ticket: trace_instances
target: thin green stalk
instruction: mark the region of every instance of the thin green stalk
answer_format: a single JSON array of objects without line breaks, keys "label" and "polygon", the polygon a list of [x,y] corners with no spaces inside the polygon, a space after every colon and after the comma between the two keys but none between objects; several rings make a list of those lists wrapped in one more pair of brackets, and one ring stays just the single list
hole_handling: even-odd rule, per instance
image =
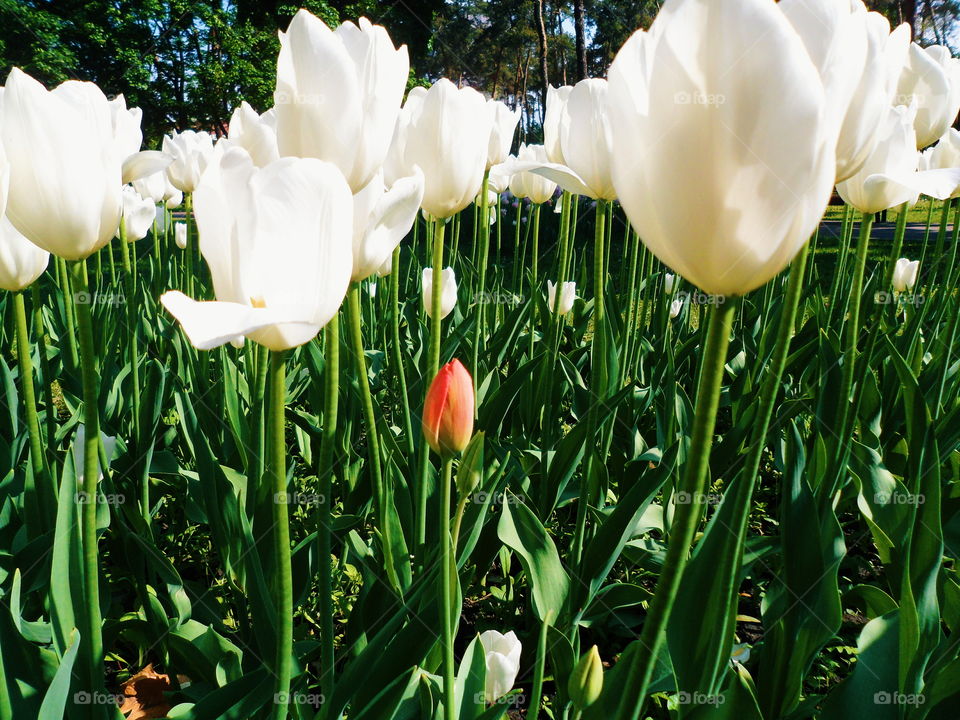
[{"label": "thin green stalk", "polygon": [[589,499],[590,477],[593,469],[594,455],[593,439],[598,431],[599,404],[606,392],[607,382],[605,335],[604,288],[606,275],[604,266],[605,250],[605,220],[606,202],[598,199],[596,209],[593,288],[594,294],[593,334],[591,342],[591,382],[593,395],[588,413],[588,445],[585,451],[584,467],[581,474],[575,533],[572,549],[572,556],[575,563],[579,564],[585,537],[586,516]]},{"label": "thin green stalk", "polygon": [[[533,298],[538,291],[538,268],[540,217],[541,205],[534,205],[533,212],[533,227],[530,292]],[[531,301],[530,306],[529,347],[529,356],[531,360],[534,352],[534,330],[537,320],[537,303]],[[558,286],[556,298],[558,302],[554,303],[559,306],[560,290]]]},{"label": "thin green stalk", "polygon": [[443,671],[444,713],[445,720],[454,720],[455,716],[454,658],[453,631],[454,616],[453,607],[453,589],[450,520],[452,458],[442,458],[442,471],[440,518],[441,567],[442,588],[441,586]]},{"label": "thin green stalk", "polygon": [[[430,324],[431,328],[428,361],[428,374],[425,381],[429,384],[436,375],[439,369],[441,345],[441,309],[444,235],[445,227],[443,219],[437,219],[434,232],[432,254],[433,278],[431,293],[431,311]],[[473,378],[476,379],[475,369]]]},{"label": "thin green stalk", "polygon": [[73,287],[66,263],[63,258],[56,257],[58,282],[63,295],[67,333],[69,366],[73,369],[79,368],[79,354],[75,318],[75,300]]},{"label": "thin green stalk", "polygon": [[412,423],[403,352],[400,337],[400,318],[401,314],[399,298],[400,272],[400,250],[399,246],[393,251],[392,266],[392,272],[390,277],[391,329],[391,350],[394,368],[398,382],[403,415],[405,438],[409,458],[415,457],[415,446],[413,434]]},{"label": "thin green stalk", "polygon": [[684,469],[681,488],[691,498],[691,502],[679,505],[675,517],[662,571],[642,629],[638,647],[628,670],[615,720],[637,720],[642,711],[653,670],[665,637],[665,631],[688,560],[688,555],[701,515],[713,436],[731,327],[737,302],[727,299],[712,307],[706,343],[704,350],[690,446]]},{"label": "thin green stalk", "polygon": [[929,283],[932,287],[936,283],[943,260],[943,252],[945,241],[950,210],[952,205],[952,199],[946,199],[943,204],[934,253],[933,267],[929,276]]},{"label": "thin green stalk", "polygon": [[36,403],[32,362],[30,353],[31,347],[28,331],[24,292],[13,293],[17,346],[17,355],[22,392],[23,404],[28,432],[33,482],[36,490],[41,523],[44,528],[56,518],[57,490],[56,485],[51,482],[49,473],[47,472]]},{"label": "thin green stalk", "polygon": [[[481,190],[481,197],[479,227],[481,247],[479,261],[479,285],[473,295],[474,307],[474,331],[472,347],[472,362],[470,370],[472,375],[475,395],[480,374],[478,369],[480,346],[484,330],[486,307],[486,278],[489,253],[490,229],[489,223],[487,189],[488,185],[489,171],[485,171]],[[431,374],[429,381],[436,373],[438,365]],[[437,292],[436,281],[433,289]],[[440,305],[434,305],[435,310]]]},{"label": "thin green stalk", "polygon": [[339,386],[339,321],[336,313],[324,328],[324,406],[322,438],[319,461],[319,492],[317,518],[317,547],[319,562],[319,587],[321,628],[321,692],[326,699],[332,697],[335,679],[334,635],[331,556],[332,552],[331,517],[333,482],[333,457],[336,439]]},{"label": "thin green stalk", "polygon": [[81,369],[85,437],[83,459],[83,502],[81,508],[81,530],[83,557],[84,597],[84,612],[82,638],[89,674],[90,692],[99,692],[103,687],[103,652],[99,589],[99,572],[96,519],[98,500],[98,455],[99,437],[98,402],[99,392],[87,276],[85,262],[81,260],[72,264],[73,287],[85,302],[76,303]]},{"label": "thin green stalk", "polygon": [[[55,462],[56,434],[56,409],[53,402],[52,381],[49,361],[47,354],[46,332],[43,316],[43,306],[38,282],[34,282],[31,287],[31,294],[33,317],[33,332],[37,342],[40,359],[40,366],[46,411],[45,415],[46,447],[48,464]],[[59,477],[59,473],[51,471],[51,478]]]},{"label": "thin green stalk", "polygon": [[276,643],[274,699],[272,720],[285,720],[288,714],[289,692],[292,674],[293,631],[293,600],[289,522],[287,502],[285,427],[285,352],[272,351],[270,355],[270,362],[268,382],[269,394],[268,438],[269,448],[269,467],[267,481],[273,489],[273,512],[275,547],[277,608],[277,639]]},{"label": "thin green stalk", "polygon": [[531,691],[531,704],[528,711],[528,720],[537,720],[541,707],[543,693],[542,689],[546,659],[548,629],[552,621],[552,610],[548,610],[541,626],[538,638],[537,654],[535,660],[533,681]]},{"label": "thin green stalk", "polygon": [[518,272],[522,264],[522,259],[520,253],[520,242],[522,219],[523,203],[522,199],[517,198],[517,209],[515,219],[514,237],[515,243],[514,248],[513,265],[511,273],[511,289],[518,289]]},{"label": "thin green stalk", "polygon": [[386,572],[394,587],[399,589],[400,585],[396,572],[391,545],[392,532],[389,527],[391,520],[385,501],[386,494],[381,465],[379,436],[365,359],[361,325],[360,283],[353,283],[348,293],[348,311],[355,370],[361,394],[365,423],[367,427],[367,440],[375,514],[380,524]]}]

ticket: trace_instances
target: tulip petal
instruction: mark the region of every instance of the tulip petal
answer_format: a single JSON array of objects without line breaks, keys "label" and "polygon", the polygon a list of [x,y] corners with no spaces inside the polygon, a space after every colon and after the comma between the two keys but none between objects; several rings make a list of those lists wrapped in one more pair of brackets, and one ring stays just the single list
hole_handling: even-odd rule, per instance
[{"label": "tulip petal", "polygon": [[555,163],[518,162],[511,168],[515,173],[524,172],[530,172],[545,178],[559,185],[562,189],[578,195],[594,197],[592,192],[583,179],[567,166]]},{"label": "tulip petal", "polygon": [[216,301],[196,301],[178,291],[168,291],[161,296],[161,301],[165,308],[178,320],[190,341],[197,349],[206,350],[221,346],[239,336],[248,335],[269,326],[285,324],[301,326],[306,330],[315,326],[311,323],[293,320],[267,308],[257,308],[236,303]]},{"label": "tulip petal", "polygon": [[122,183],[126,184],[154,174],[166,169],[173,161],[172,156],[160,151],[147,151],[138,152],[126,158],[122,165]]}]

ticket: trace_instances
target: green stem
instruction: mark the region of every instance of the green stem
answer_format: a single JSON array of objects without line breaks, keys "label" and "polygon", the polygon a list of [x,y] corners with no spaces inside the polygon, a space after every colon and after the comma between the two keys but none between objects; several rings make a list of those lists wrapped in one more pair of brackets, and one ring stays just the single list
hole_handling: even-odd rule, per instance
[{"label": "green stem", "polygon": [[528,716],[529,720],[537,720],[540,711],[543,691],[542,690],[546,658],[548,629],[552,620],[553,610],[548,610],[540,628],[531,694],[531,705],[529,705]]},{"label": "green stem", "polygon": [[99,569],[97,539],[98,471],[99,422],[98,417],[98,384],[91,313],[91,307],[85,262],[81,260],[72,264],[73,288],[86,301],[76,303],[81,370],[85,437],[83,459],[83,502],[81,508],[81,534],[82,538],[85,616],[82,637],[85,645],[91,692],[99,692],[103,686],[103,653],[99,590]]},{"label": "green stem", "polygon": [[400,317],[399,286],[401,281],[400,274],[400,250],[399,246],[393,251],[392,266],[392,273],[390,277],[391,295],[391,351],[393,358],[394,369],[398,381],[403,414],[404,429],[406,437],[406,445],[409,458],[415,458],[415,448],[409,399],[403,353],[400,338]]},{"label": "green stem", "polygon": [[319,462],[319,494],[317,525],[318,534],[319,584],[321,626],[321,692],[325,698],[331,698],[334,689],[335,675],[332,568],[331,564],[332,546],[331,514],[333,485],[333,457],[336,439],[339,385],[339,316],[335,314],[324,329],[324,406],[322,439]]},{"label": "green stem", "polygon": [[56,516],[57,492],[56,486],[50,482],[50,478],[45,468],[45,461],[36,403],[32,362],[30,353],[31,345],[28,332],[24,292],[13,292],[13,300],[16,326],[17,354],[22,391],[24,409],[28,431],[33,482],[36,489],[41,527],[45,529]]},{"label": "green stem", "polygon": [[57,257],[56,259],[59,284],[63,294],[68,346],[70,368],[75,369],[79,368],[79,354],[75,321],[75,301],[73,285],[64,259]]},{"label": "green stem", "polygon": [[[490,229],[489,223],[487,191],[489,171],[485,171],[480,193],[481,197],[479,221],[479,230],[481,241],[479,263],[479,286],[473,295],[474,309],[474,333],[472,347],[472,363],[470,368],[473,380],[473,387],[475,396],[480,373],[478,369],[480,346],[482,340],[485,320],[486,306],[486,276],[489,253]],[[437,271],[435,267],[434,292],[437,292],[436,277]],[[436,367],[429,379],[436,375]]]},{"label": "green stem", "polygon": [[[431,292],[431,311],[430,324],[431,328],[428,361],[428,375],[426,379],[428,385],[438,372],[439,368],[441,345],[441,307],[443,260],[443,248],[445,225],[443,219],[436,219],[432,251],[433,278]],[[481,278],[484,276],[481,269]]]},{"label": "green stem", "polygon": [[458,542],[462,521],[466,506],[471,496],[465,494],[458,502],[452,534],[452,543],[454,558],[456,558],[456,551],[458,546]]},{"label": "green stem", "polygon": [[[38,347],[45,405],[46,452],[48,453],[48,464],[56,462],[55,454],[56,442],[56,424],[57,416],[55,406],[53,402],[52,381],[49,361],[47,354],[46,333],[42,309],[43,307],[38,282],[34,282],[31,287],[34,333]],[[59,472],[51,472],[51,481],[56,485],[55,478],[59,477]]]},{"label": "green stem", "polygon": [[950,211],[952,204],[952,199],[947,199],[943,204],[934,253],[933,269],[929,282],[931,286],[935,285],[939,274],[939,270],[942,264],[943,258],[943,253]]},{"label": "green stem", "polygon": [[269,446],[269,466],[267,481],[273,489],[273,512],[275,547],[277,607],[277,632],[275,666],[275,690],[272,719],[283,720],[287,717],[292,669],[293,640],[292,636],[293,616],[293,600],[289,522],[287,502],[285,427],[285,352],[270,352],[270,362],[268,382],[269,394],[268,440]]},{"label": "green stem", "polygon": [[662,571],[644,623],[638,647],[627,673],[621,702],[615,716],[616,720],[637,720],[641,712],[655,664],[665,637],[665,630],[687,564],[689,550],[701,516],[711,448],[729,338],[736,307],[736,301],[720,298],[721,302],[712,308],[706,344],[704,350],[689,453],[685,464],[681,489],[687,493],[692,502],[678,505]]},{"label": "green stem", "polygon": [[386,511],[385,492],[381,464],[379,438],[365,359],[361,326],[361,312],[359,283],[353,283],[348,293],[348,314],[355,369],[360,390],[368,438],[368,452],[371,470],[371,480],[375,514],[380,524],[386,570],[391,582],[399,589],[399,581],[396,575],[391,548],[392,533],[389,528],[390,517]]},{"label": "green stem", "polygon": [[[539,245],[540,217],[541,205],[534,205],[533,212],[533,228],[531,270],[531,281],[530,286],[531,298],[535,296],[538,291],[538,267]],[[537,302],[530,302],[529,350],[529,356],[532,360],[534,352],[534,330],[537,320]],[[560,289],[558,286],[556,297],[557,301],[555,305],[559,305],[560,293]]]},{"label": "green stem", "polygon": [[[580,480],[575,533],[572,554],[575,563],[579,564],[585,537],[587,509],[589,501],[590,478],[593,470],[594,454],[593,440],[598,430],[599,404],[606,394],[607,380],[605,337],[604,324],[605,320],[604,303],[605,270],[604,266],[605,252],[604,246],[606,201],[597,200],[594,251],[594,302],[593,335],[591,342],[591,380],[593,396],[588,413],[588,442],[585,452],[584,466]],[[559,305],[560,289],[558,287],[555,306]]]},{"label": "green stem", "polygon": [[454,658],[453,633],[454,614],[453,609],[453,589],[450,524],[450,515],[452,460],[445,457],[442,461],[442,472],[440,522],[441,566],[442,585],[441,592],[443,668],[444,720],[455,720]]}]

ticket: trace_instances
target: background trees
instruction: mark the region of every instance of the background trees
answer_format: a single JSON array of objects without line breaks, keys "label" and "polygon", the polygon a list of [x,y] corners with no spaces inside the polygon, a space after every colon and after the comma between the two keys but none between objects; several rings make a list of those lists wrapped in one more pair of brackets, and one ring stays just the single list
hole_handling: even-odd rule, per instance
[{"label": "background trees", "polygon": [[[617,49],[637,27],[647,27],[660,7],[656,0],[277,0],[0,0],[0,75],[16,64],[47,84],[71,78],[91,80],[143,109],[147,142],[154,145],[171,128],[198,127],[224,133],[230,113],[242,96],[261,111],[272,104],[274,58],[279,48],[276,34],[302,5],[331,23],[364,15],[387,26],[395,42],[407,44],[411,58],[411,84],[426,82],[443,75],[465,82],[524,110],[521,139],[539,136],[545,84],[570,84],[585,76],[603,76]],[[868,0],[868,5],[886,14],[893,23],[910,22],[923,41],[960,46],[954,27],[960,14],[960,0]]]}]

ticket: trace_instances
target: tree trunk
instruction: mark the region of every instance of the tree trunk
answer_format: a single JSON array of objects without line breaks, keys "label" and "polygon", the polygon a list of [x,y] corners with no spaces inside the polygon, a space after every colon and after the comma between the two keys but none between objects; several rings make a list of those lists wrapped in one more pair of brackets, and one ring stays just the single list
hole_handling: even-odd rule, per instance
[{"label": "tree trunk", "polygon": [[587,76],[587,69],[585,39],[585,23],[584,0],[574,0],[575,38],[577,65],[577,80],[584,80]]},{"label": "tree trunk", "polygon": [[900,9],[901,21],[908,24],[911,29],[912,35],[916,35],[918,29],[916,20],[917,0],[900,0]]},{"label": "tree trunk", "polygon": [[544,19],[544,8],[543,4],[544,0],[535,0],[534,4],[535,8],[535,13],[534,22],[538,37],[538,45],[539,63],[541,86],[541,124],[543,123],[545,112],[547,94],[549,79],[547,49],[547,37]]}]

